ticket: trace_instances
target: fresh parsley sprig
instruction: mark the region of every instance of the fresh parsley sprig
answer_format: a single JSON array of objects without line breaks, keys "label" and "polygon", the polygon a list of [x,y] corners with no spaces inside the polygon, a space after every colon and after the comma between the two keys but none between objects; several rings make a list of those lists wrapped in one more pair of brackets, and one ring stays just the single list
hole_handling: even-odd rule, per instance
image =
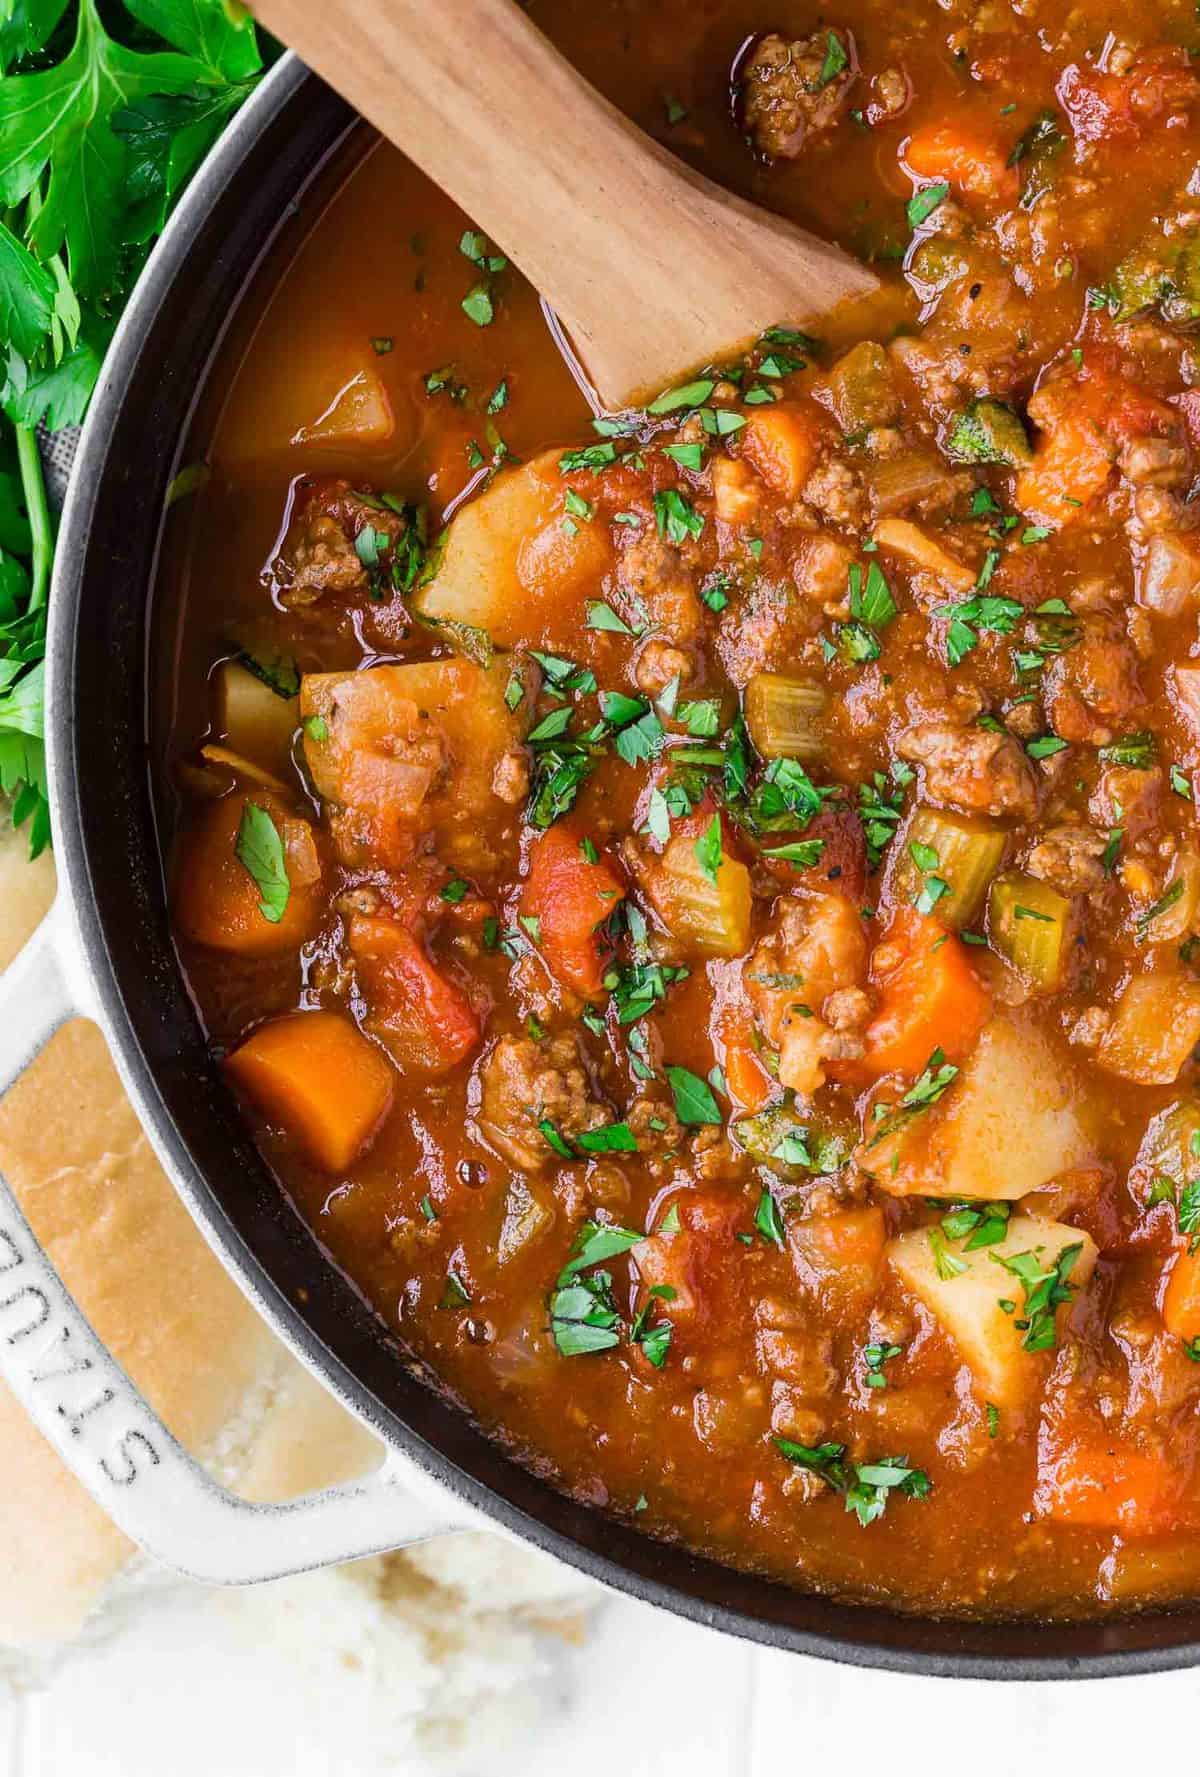
[{"label": "fresh parsley sprig", "polygon": [[262,72],[262,56],[255,25],[245,9],[226,0],[124,0],[101,9],[96,0],[0,0],[0,790],[13,798],[13,821],[28,826],[34,855],[50,838],[43,755],[43,666],[46,599],[54,548],[54,530],[39,462],[36,427],[58,430],[82,421],[120,308],[177,196]]}]

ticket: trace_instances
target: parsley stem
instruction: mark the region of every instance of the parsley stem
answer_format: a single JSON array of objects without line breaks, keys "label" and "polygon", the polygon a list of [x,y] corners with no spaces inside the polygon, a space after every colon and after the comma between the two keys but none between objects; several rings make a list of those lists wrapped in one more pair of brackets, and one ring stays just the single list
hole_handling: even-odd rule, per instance
[{"label": "parsley stem", "polygon": [[15,432],[24,501],[30,525],[32,541],[31,590],[28,609],[31,613],[43,607],[47,598],[54,547],[53,523],[48,504],[36,432],[32,427],[16,426]]}]

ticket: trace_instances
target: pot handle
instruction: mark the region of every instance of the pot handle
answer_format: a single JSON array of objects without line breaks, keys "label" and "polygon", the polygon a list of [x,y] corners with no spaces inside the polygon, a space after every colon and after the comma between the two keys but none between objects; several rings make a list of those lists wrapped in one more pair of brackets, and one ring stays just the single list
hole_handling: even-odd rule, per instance
[{"label": "pot handle", "polygon": [[[468,1509],[448,1500],[397,1452],[360,1480],[278,1505],[248,1503],[217,1484],[171,1434],[92,1330],[36,1239],[7,1181],[0,1174],[0,1375],[46,1439],[127,1536],[165,1565],[212,1585],[254,1583],[396,1548],[472,1524]],[[0,979],[0,1097],[20,1077],[55,1031],[73,1016],[94,1016],[86,977],[60,900]]]}]

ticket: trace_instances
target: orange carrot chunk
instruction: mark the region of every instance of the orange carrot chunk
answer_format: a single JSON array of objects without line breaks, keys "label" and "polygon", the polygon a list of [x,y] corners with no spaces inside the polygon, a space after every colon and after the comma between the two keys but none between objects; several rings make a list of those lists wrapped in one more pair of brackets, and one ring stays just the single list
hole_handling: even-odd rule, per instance
[{"label": "orange carrot chunk", "polygon": [[1150,1456],[1125,1443],[1077,1440],[1041,1463],[1035,1501],[1039,1515],[1077,1526],[1118,1531],[1129,1536],[1164,1534],[1178,1529],[1195,1519],[1195,1508],[1189,1510],[1180,1499],[1180,1477],[1159,1457]]},{"label": "orange carrot chunk", "polygon": [[272,1123],[280,1124],[318,1167],[329,1172],[342,1172],[370,1142],[392,1105],[394,1075],[384,1056],[340,1012],[318,1011],[288,1014],[263,1025],[224,1061],[226,1074]]},{"label": "orange carrot chunk", "polygon": [[723,1067],[729,1095],[739,1109],[754,1114],[763,1109],[778,1092],[779,1088],[763,1064],[753,1041],[753,1024],[748,1014],[731,1009],[722,1018],[718,1034],[723,1053]]},{"label": "orange carrot chunk", "polygon": [[952,1063],[963,1060],[976,1043],[990,1010],[990,995],[970,962],[966,948],[956,936],[912,909],[901,909],[872,961],[872,978],[882,993],[878,1009],[866,1032],[865,1068],[876,1077],[895,1072],[918,1075],[938,1047]]},{"label": "orange carrot chunk", "polygon": [[995,209],[1009,208],[1016,204],[1021,189],[1017,169],[1008,165],[1006,152],[999,142],[982,133],[975,122],[960,118],[954,121],[926,127],[913,132],[904,151],[904,160],[911,173],[921,180],[944,180],[959,195]]},{"label": "orange carrot chunk", "polygon": [[741,455],[773,492],[788,500],[796,499],[815,465],[819,444],[819,433],[815,421],[795,406],[781,404],[770,408],[761,409],[749,416],[741,436]]},{"label": "orange carrot chunk", "polygon": [[588,999],[601,994],[606,950],[599,929],[608,920],[624,896],[625,887],[607,863],[585,854],[580,834],[569,824],[559,824],[548,829],[533,842],[520,908],[521,919],[535,924],[526,927],[558,981]]}]

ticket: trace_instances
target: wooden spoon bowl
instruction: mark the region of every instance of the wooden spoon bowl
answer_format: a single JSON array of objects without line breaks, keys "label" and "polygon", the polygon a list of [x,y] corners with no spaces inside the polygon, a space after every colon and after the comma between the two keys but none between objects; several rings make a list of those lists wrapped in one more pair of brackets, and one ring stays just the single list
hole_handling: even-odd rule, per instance
[{"label": "wooden spoon bowl", "polygon": [[698,175],[639,130],[574,70],[510,0],[254,0],[257,16],[448,193],[539,289],[562,323],[602,406],[628,406],[704,363],[734,355],[775,324],[804,325],[879,288],[876,276],[845,253]]}]

